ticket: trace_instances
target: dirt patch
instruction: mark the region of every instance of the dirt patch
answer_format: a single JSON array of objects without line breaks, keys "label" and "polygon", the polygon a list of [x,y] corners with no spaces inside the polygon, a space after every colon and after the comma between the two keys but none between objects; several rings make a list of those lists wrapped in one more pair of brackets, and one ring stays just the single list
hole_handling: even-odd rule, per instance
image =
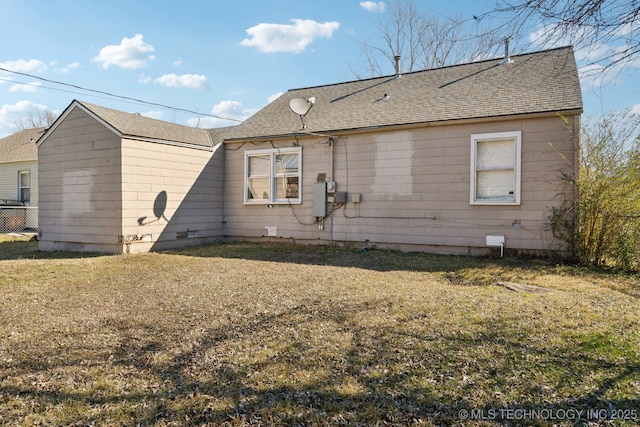
[{"label": "dirt patch", "polygon": [[496,285],[504,287],[512,291],[521,293],[540,294],[544,294],[554,292],[554,290],[552,289],[531,285],[524,284],[520,283],[510,282],[497,282]]}]

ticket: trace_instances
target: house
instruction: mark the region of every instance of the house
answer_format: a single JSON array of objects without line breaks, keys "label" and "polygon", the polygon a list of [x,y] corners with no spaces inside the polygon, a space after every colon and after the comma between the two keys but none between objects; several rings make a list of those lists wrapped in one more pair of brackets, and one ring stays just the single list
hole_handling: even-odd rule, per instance
[{"label": "house", "polygon": [[577,70],[572,48],[562,48],[404,74],[290,90],[238,126],[207,130],[193,129],[74,101],[39,141],[41,199],[40,208],[40,246],[46,250],[65,249],[137,252],[218,240],[281,239],[305,243],[362,245],[444,253],[483,254],[491,250],[529,252],[568,251],[548,227],[552,210],[573,197],[573,189],[564,177],[575,173],[582,100]]},{"label": "house", "polygon": [[37,186],[38,176],[38,163],[36,142],[44,132],[45,128],[34,128],[20,131],[4,138],[0,139],[0,233],[23,231],[27,229],[37,230],[38,226],[38,190]]}]

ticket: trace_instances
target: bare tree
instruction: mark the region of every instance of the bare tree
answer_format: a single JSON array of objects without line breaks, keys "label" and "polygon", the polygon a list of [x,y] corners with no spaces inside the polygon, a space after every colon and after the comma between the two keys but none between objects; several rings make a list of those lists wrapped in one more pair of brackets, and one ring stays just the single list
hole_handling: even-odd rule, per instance
[{"label": "bare tree", "polygon": [[538,46],[550,47],[558,44],[573,45],[584,50],[583,55],[593,66],[593,72],[601,72],[629,64],[640,59],[640,1],[635,0],[497,0],[495,9],[477,18],[478,21],[488,18],[496,18],[502,23],[496,29],[516,39],[529,35],[530,41]]},{"label": "bare tree", "polygon": [[[481,32],[476,21],[463,20],[460,16],[442,18],[435,16],[427,16],[419,11],[411,0],[396,0],[382,19],[375,24],[382,40],[363,43],[362,50],[366,63],[366,72],[371,76],[388,74],[387,70],[394,70],[396,56],[401,57],[401,72],[408,72],[455,64],[491,56],[497,45],[496,40],[502,40],[492,31]],[[362,73],[353,72],[360,77]]]},{"label": "bare tree", "polygon": [[44,109],[46,110],[39,110],[36,112],[30,111],[27,116],[19,120],[16,120],[15,125],[19,130],[22,130],[35,128],[48,127],[56,120],[57,114],[50,110]]}]

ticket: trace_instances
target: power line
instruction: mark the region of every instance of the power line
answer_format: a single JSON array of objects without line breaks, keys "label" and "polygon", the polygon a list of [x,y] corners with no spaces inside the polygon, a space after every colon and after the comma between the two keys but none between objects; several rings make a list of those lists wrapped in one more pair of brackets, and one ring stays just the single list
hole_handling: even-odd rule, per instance
[{"label": "power line", "polygon": [[[140,104],[153,106],[171,110],[184,112],[201,116],[211,117],[213,118],[241,123],[244,120],[235,119],[211,114],[203,113],[192,110],[142,100],[136,98],[119,95],[104,91],[87,88],[77,85],[53,80],[30,74],[11,70],[0,67],[0,71],[36,79],[49,83],[65,86],[88,92],[96,93],[110,97],[134,102]],[[30,85],[27,83],[18,83],[21,84]],[[60,90],[53,88],[49,88],[47,89]]]},{"label": "power line", "polygon": [[[32,78],[46,82],[102,95],[97,97],[104,99],[115,98],[127,101],[127,102],[158,107],[170,110],[185,112],[187,113],[240,123],[245,122],[243,120],[225,117],[212,114],[203,113],[192,110],[176,107],[158,103],[150,102],[135,98],[119,95],[104,91],[92,89],[69,83],[57,81],[34,75],[22,72],[15,71],[0,67],[0,71]],[[54,90],[72,93],[79,93],[62,89],[43,86],[38,86],[31,83],[24,83],[0,78],[0,81],[6,81],[24,85],[35,86],[46,89]],[[333,137],[332,135],[302,130],[294,132],[297,134],[322,137]],[[256,124],[265,129],[277,130],[282,130],[273,126],[262,124]]]},{"label": "power line", "polygon": [[[73,94],[84,95],[83,92],[65,89],[50,86],[42,85],[38,83],[31,83],[19,82],[15,80],[3,78],[0,78],[0,81],[17,84],[25,86],[31,86],[37,88],[51,90],[56,91]],[[104,99],[112,99],[106,96],[90,95],[95,98]],[[138,105],[140,103],[129,101],[124,101],[123,99],[122,103],[123,102],[130,104]]]}]

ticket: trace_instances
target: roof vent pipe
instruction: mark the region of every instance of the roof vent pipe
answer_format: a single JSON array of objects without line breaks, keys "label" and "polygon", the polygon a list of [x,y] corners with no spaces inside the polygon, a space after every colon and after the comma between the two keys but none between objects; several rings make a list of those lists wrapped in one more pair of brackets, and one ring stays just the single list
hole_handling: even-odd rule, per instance
[{"label": "roof vent pipe", "polygon": [[401,56],[399,55],[395,55],[394,58],[395,64],[395,68],[396,76],[398,76],[398,78],[401,74],[400,62]]},{"label": "roof vent pipe", "polygon": [[506,64],[507,63],[511,63],[509,48],[510,37],[505,37],[504,41],[505,47],[504,59],[503,59],[502,63]]}]

